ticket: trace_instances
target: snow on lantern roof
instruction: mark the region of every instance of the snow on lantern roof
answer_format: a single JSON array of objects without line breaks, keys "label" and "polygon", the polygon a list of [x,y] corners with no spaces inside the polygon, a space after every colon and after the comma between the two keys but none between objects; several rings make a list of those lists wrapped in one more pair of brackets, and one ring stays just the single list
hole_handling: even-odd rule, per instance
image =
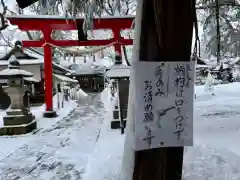
[{"label": "snow on lantern roof", "polygon": [[111,69],[130,69],[130,66],[128,66],[124,64],[116,64],[112,65],[108,67],[107,66],[107,71]]},{"label": "snow on lantern roof", "polygon": [[[32,65],[43,64],[44,63],[44,59],[43,58],[41,59],[31,60],[23,59],[19,60],[20,65]],[[0,66],[7,66],[8,64],[8,60],[2,61],[0,59]]]},{"label": "snow on lantern roof", "polygon": [[116,64],[112,65],[106,68],[106,76],[110,78],[119,78],[130,77],[130,73],[131,67],[124,64]]},{"label": "snow on lantern roof", "polygon": [[32,73],[24,70],[20,69],[20,64],[18,60],[16,59],[14,59],[9,61],[9,65],[8,68],[1,71],[0,72],[0,77],[2,78],[17,77],[32,77],[33,75]]},{"label": "snow on lantern roof", "polygon": [[110,79],[119,78],[125,78],[130,77],[130,73],[131,69],[129,68],[123,68],[119,69],[111,69],[106,72],[106,76],[110,78]]}]

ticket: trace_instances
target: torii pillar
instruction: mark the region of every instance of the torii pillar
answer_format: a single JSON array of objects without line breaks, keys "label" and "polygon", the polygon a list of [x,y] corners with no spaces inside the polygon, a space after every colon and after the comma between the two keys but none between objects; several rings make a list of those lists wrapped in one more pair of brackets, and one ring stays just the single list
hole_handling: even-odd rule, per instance
[{"label": "torii pillar", "polygon": [[[43,112],[43,116],[49,118],[58,116],[57,115],[55,110],[54,112],[53,106],[53,102],[52,83],[53,85],[52,76],[53,72],[52,71],[52,49],[49,45],[45,45],[44,48],[44,72],[45,90],[45,97],[46,109],[44,113]],[[45,30],[43,30],[44,36],[44,38],[48,43],[51,39],[51,35],[52,31],[47,29]]]}]

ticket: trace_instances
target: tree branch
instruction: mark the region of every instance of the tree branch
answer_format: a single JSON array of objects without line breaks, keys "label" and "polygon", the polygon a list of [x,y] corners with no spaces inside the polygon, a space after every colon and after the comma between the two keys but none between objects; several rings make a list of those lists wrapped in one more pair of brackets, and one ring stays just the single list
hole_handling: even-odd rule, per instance
[{"label": "tree branch", "polygon": [[[196,9],[210,9],[214,8],[215,10],[216,6],[217,5],[208,5],[204,6],[197,6]],[[219,7],[227,6],[230,7],[239,7],[240,9],[240,5],[238,4],[220,4]]]}]

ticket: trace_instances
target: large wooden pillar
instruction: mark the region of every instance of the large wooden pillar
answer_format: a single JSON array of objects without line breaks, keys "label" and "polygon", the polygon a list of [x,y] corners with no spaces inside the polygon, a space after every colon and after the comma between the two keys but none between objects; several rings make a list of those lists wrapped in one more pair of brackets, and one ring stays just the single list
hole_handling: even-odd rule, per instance
[{"label": "large wooden pillar", "polygon": [[[121,38],[121,29],[117,28],[113,28],[112,30],[114,38],[115,41],[119,41]],[[120,43],[115,43],[114,45],[115,53],[116,53],[121,56],[122,56],[121,45]]]},{"label": "large wooden pillar", "polygon": [[[45,45],[44,48],[44,70],[45,88],[45,100],[46,108],[44,114],[43,112],[43,116],[49,118],[56,117],[57,115],[53,108],[53,94],[52,92],[53,88],[52,84],[53,82],[52,78],[53,74],[52,65],[52,50],[51,46],[47,45]],[[51,34],[52,30],[48,29],[47,30],[43,30],[45,40],[47,42],[51,41]]]},{"label": "large wooden pillar", "polygon": [[133,56],[133,70],[131,76],[130,83],[128,115],[126,135],[122,168],[122,180],[182,180],[183,147],[164,147],[138,151],[134,151],[135,131],[135,119],[137,111],[135,107],[136,100],[135,95],[139,87],[136,87],[134,72],[134,65],[139,61],[169,62],[178,61],[190,61],[193,29],[193,23],[195,16],[195,0],[187,0],[183,1],[171,0],[138,0],[136,21],[135,28],[135,34]]}]

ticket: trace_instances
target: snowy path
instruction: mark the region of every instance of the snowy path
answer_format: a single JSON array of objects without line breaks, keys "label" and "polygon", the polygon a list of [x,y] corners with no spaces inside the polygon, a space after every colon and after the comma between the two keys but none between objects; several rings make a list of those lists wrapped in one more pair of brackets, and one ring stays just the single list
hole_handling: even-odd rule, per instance
[{"label": "snowy path", "polygon": [[81,104],[66,117],[58,122],[50,128],[44,129],[33,135],[29,141],[25,144],[9,155],[0,160],[0,180],[59,180],[76,180],[81,179],[81,175],[84,173],[84,169],[87,163],[88,158],[95,146],[99,132],[99,124],[101,124],[103,120],[103,104],[99,101],[95,101],[95,104]]},{"label": "snowy path", "polygon": [[[0,156],[0,180],[101,180],[119,180],[124,141],[125,135],[121,135],[119,130],[110,130],[111,110],[111,102],[107,90],[86,104],[81,104],[65,118],[59,121],[46,123],[41,125],[42,129],[33,135],[4,138],[0,138],[1,147]],[[195,102],[194,137],[194,146],[185,148],[183,171],[183,180],[240,180],[240,145],[238,139],[240,135],[240,82],[227,85],[220,85],[216,86],[216,97],[204,92],[202,87],[196,87],[197,98]],[[15,151],[9,153],[9,148],[15,149]],[[8,149],[5,153],[4,149]]]}]

